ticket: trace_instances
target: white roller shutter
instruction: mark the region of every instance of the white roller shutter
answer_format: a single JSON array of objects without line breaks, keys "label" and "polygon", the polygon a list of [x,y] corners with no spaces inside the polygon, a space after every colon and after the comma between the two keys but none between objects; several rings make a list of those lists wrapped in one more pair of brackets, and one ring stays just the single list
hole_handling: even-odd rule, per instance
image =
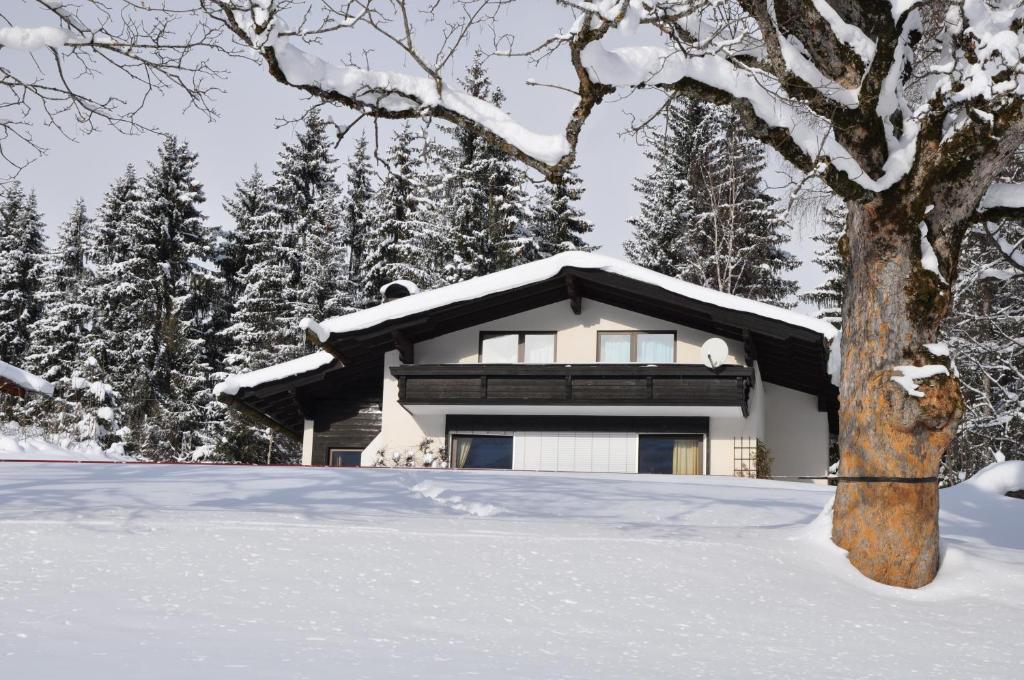
[{"label": "white roller shutter", "polygon": [[516,434],[516,469],[532,470],[576,472],[609,472],[636,473],[636,449],[637,435],[633,433],[549,432],[521,432]]}]

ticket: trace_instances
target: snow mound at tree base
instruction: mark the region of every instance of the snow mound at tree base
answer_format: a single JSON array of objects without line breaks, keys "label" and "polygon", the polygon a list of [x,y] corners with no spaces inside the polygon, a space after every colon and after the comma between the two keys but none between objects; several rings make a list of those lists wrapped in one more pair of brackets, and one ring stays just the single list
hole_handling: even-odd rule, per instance
[{"label": "snow mound at tree base", "polygon": [[880,586],[859,575],[822,531],[832,487],[725,477],[174,465],[70,465],[10,463],[0,465],[0,672],[3,678],[279,680],[283,678],[449,678],[605,680],[625,678],[927,678],[935,680],[1019,679],[1024,640],[1012,634],[1024,626],[1024,503],[968,484],[941,492],[944,559],[938,581],[916,592]]},{"label": "snow mound at tree base", "polygon": [[895,598],[925,601],[958,600],[975,597],[1000,599],[1013,591],[1023,595],[1024,539],[1024,502],[1006,496],[1007,492],[1024,489],[1024,461],[1009,461],[991,464],[963,483],[940,491],[941,562],[937,577],[930,585],[914,590],[887,586],[867,579],[848,562],[846,551],[832,543],[832,500],[804,530],[792,537],[816,545],[818,563],[853,586]]}]

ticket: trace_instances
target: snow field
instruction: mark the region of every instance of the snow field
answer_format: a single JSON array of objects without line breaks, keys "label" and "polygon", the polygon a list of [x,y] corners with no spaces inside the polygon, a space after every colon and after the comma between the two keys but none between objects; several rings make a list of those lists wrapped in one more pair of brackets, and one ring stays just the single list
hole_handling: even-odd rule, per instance
[{"label": "snow field", "polygon": [[[729,677],[1018,678],[1024,643],[1008,633],[1024,623],[1024,502],[993,494],[1012,481],[1002,472],[980,485],[966,484],[942,494],[947,563],[935,584],[914,593],[880,586],[858,576],[827,538],[827,515],[815,520],[832,495],[828,487],[740,479],[358,469],[0,464],[0,678],[218,678],[516,678]],[[1024,477],[1021,463],[1009,471]]]}]

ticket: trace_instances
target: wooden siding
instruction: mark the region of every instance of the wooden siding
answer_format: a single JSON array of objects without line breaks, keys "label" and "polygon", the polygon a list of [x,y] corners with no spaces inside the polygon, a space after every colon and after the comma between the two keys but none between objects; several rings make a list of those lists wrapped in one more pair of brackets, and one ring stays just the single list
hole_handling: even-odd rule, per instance
[{"label": "wooden siding", "polygon": [[340,385],[327,395],[321,387],[319,394],[309,396],[308,401],[312,402],[314,427],[313,440],[312,465],[326,465],[328,461],[328,452],[330,448],[365,449],[382,429],[382,418],[383,366],[377,375],[367,374],[349,384]]}]

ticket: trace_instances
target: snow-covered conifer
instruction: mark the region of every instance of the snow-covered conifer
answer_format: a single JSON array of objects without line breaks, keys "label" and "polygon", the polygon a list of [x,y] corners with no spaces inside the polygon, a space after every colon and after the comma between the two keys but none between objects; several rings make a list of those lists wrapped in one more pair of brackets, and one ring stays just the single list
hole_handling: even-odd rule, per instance
[{"label": "snow-covered conifer", "polygon": [[635,184],[639,191],[651,193],[642,198],[641,215],[634,220],[634,237],[626,245],[627,255],[636,262],[700,285],[758,300],[784,305],[797,288],[796,283],[785,277],[799,262],[783,249],[786,228],[772,198],[765,192],[761,175],[765,165],[764,146],[743,132],[735,115],[726,107],[682,99],[668,107],[665,137],[657,139],[651,157],[655,164],[651,174]]},{"label": "snow-covered conifer", "polygon": [[9,362],[19,362],[29,347],[29,327],[41,314],[39,295],[43,272],[45,255],[43,232],[44,226],[34,191],[26,195],[19,182],[12,182],[0,197],[0,293],[0,357]]},{"label": "snow-covered conifer", "polygon": [[372,227],[368,235],[364,263],[365,279],[362,292],[366,300],[380,300],[379,288],[390,282],[401,279],[409,280],[419,284],[424,280],[425,258],[416,241],[418,205],[424,190],[421,172],[422,140],[407,123],[396,131],[385,159],[386,171],[374,201],[374,214]]},{"label": "snow-covered conifer", "polygon": [[574,171],[570,171],[557,183],[546,183],[536,193],[530,213],[531,234],[540,257],[545,257],[571,250],[593,250],[585,241],[585,235],[592,231],[593,225],[586,217],[582,209],[576,205],[583,193],[582,181]]},{"label": "snow-covered conifer", "polygon": [[366,300],[363,294],[365,279],[365,258],[368,246],[367,240],[372,229],[374,188],[373,183],[374,174],[369,160],[367,139],[364,134],[356,142],[355,148],[347,163],[346,186],[344,200],[344,241],[347,251],[347,276],[350,295],[349,303],[357,309],[375,304],[377,299]]},{"label": "snow-covered conifer", "polygon": [[846,264],[842,254],[842,245],[845,232],[846,209],[841,203],[831,203],[824,208],[823,229],[812,238],[820,245],[813,260],[822,270],[827,278],[815,289],[800,296],[803,301],[813,304],[819,308],[818,317],[837,325],[841,324],[843,297],[845,285]]},{"label": "snow-covered conifer", "polygon": [[[451,131],[454,142],[445,155],[447,218],[450,224],[452,258],[447,278],[451,282],[491,273],[520,263],[529,257],[530,239],[525,221],[527,197],[524,190],[525,174],[504,152],[486,141],[475,131],[465,128],[456,128]],[[500,107],[506,98],[501,90],[493,86],[484,66],[482,52],[477,52],[461,83],[467,93]]]},{"label": "snow-covered conifer", "polygon": [[55,384],[54,398],[45,402],[28,401],[26,405],[34,409],[34,422],[48,426],[51,431],[64,432],[69,412],[77,412],[71,387],[71,380],[81,361],[81,343],[87,328],[91,322],[91,310],[83,296],[90,274],[86,267],[85,248],[91,224],[84,201],[79,198],[65,222],[61,225],[56,246],[47,255],[38,299],[42,308],[42,314],[29,328],[29,348],[24,358],[24,365],[30,370]]}]

